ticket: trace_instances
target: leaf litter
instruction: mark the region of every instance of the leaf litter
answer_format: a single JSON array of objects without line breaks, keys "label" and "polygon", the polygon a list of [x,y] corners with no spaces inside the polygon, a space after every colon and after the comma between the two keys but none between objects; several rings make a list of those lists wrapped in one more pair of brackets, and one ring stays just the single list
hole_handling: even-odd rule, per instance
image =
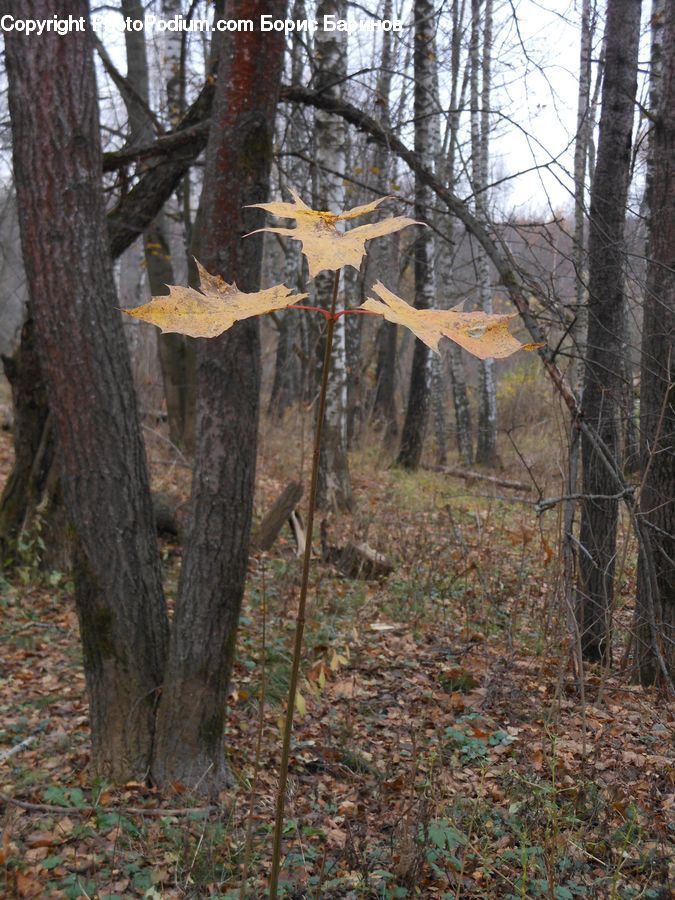
[{"label": "leaf litter", "polygon": [[[532,538],[533,513],[495,501],[477,501],[442,475],[385,472],[364,453],[355,462],[355,484],[364,518],[334,524],[344,534],[367,526],[369,542],[396,556],[397,569],[386,583],[351,581],[325,565],[315,571],[300,694],[305,708],[297,725],[291,761],[284,871],[287,897],[670,897],[675,789],[672,710],[656,693],[632,686],[625,674],[589,669],[584,716],[568,661],[562,614],[551,606],[556,576],[544,543]],[[192,804],[177,785],[164,796],[142,784],[92,784],[88,771],[87,709],[76,618],[67,579],[53,586],[38,572],[2,584],[0,753],[35,735],[35,740],[0,766],[0,791],[59,811],[25,809],[1,801],[0,888],[9,897],[236,897],[249,801],[260,683],[263,592],[268,610],[268,683],[286,678],[299,571],[289,534],[268,553],[252,558],[227,721],[227,739],[237,786],[216,811],[174,814]],[[278,758],[278,719],[283,707],[268,694],[263,733],[263,756],[254,808],[254,850],[247,896],[264,897]],[[285,483],[289,449],[271,445],[262,453],[257,508],[266,509]],[[168,580],[173,581],[181,548],[164,543]],[[174,489],[187,494],[187,475],[176,469]],[[154,477],[166,487],[166,469],[153,464]],[[447,527],[446,506],[452,506],[455,528]],[[9,464],[5,434],[0,459]]]}]

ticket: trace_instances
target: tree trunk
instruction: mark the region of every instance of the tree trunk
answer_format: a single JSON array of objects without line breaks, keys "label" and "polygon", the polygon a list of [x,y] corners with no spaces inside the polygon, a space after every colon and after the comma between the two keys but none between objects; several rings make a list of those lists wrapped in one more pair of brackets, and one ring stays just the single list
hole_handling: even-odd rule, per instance
[{"label": "tree trunk", "polygon": [[[353,501],[346,446],[347,374],[345,320],[344,315],[335,323],[332,366],[327,395],[317,494],[317,508],[351,511]],[[345,124],[341,118],[317,111],[315,119],[316,134],[317,190],[313,208],[340,211],[344,208],[345,196],[343,176],[346,166],[346,137]],[[347,49],[345,32],[329,32],[319,29],[315,35],[318,68],[315,81],[316,89],[328,94],[339,95],[338,85],[346,75]],[[326,308],[330,308],[335,273],[323,271],[315,279],[316,305]],[[328,15],[344,19],[346,13],[342,0],[321,0],[317,10],[319,20]],[[341,281],[338,309],[344,308],[344,273],[339,273]],[[324,357],[320,351],[319,361]]]},{"label": "tree trunk", "polygon": [[[456,167],[461,114],[465,104],[467,72],[460,81],[460,67],[464,26],[464,4],[455,3],[452,12],[452,43],[450,108],[448,114],[447,154],[439,167],[444,173],[449,190],[455,191],[457,175]],[[456,432],[457,449],[464,465],[469,466],[473,465],[473,430],[467,384],[466,370],[462,348],[454,342],[450,342],[448,351]],[[443,286],[452,283],[453,258],[448,247],[447,252],[441,253],[439,263],[439,284]],[[452,216],[444,215],[444,224],[439,223],[453,248],[455,243],[456,223]]]},{"label": "tree trunk", "polygon": [[[156,338],[166,404],[170,438],[178,448],[191,454],[194,449],[194,354],[191,339],[183,335],[159,333]],[[127,27],[124,32],[127,60],[127,81],[134,92],[122,92],[128,115],[129,145],[134,146],[148,145],[153,139],[153,124],[149,112],[150,96],[145,31]],[[168,286],[176,282],[164,216],[161,211],[144,233],[144,257],[151,296],[168,295]],[[167,46],[167,61],[169,69],[167,88],[169,110],[180,111],[180,42],[171,37]],[[126,20],[144,22],[144,9],[140,0],[122,0],[121,10]]]},{"label": "tree trunk", "polygon": [[33,320],[29,317],[23,325],[20,345],[13,358],[3,358],[4,371],[12,390],[14,418],[14,442],[15,462],[5,485],[0,502],[0,568],[5,569],[18,563],[18,542],[24,528],[31,528],[30,513],[35,511],[43,496],[54,458],[55,441],[53,424],[50,420],[45,388],[41,375],[35,338]]},{"label": "tree trunk", "polygon": [[[363,389],[361,381],[361,365],[363,326],[365,317],[361,315],[353,315],[345,317],[346,384],[347,392],[346,424],[347,446],[349,450],[357,445],[363,422]],[[349,308],[357,307],[363,302],[360,273],[350,267],[343,272],[345,306]]]},{"label": "tree trunk", "polygon": [[[164,608],[147,469],[138,420],[128,355],[116,303],[100,175],[102,167],[91,31],[59,35],[46,31],[38,41],[19,32],[7,32],[5,46],[13,136],[13,154],[24,259],[42,371],[57,434],[63,492],[76,547],[75,594],[83,645],[92,734],[92,771],[112,779],[143,778],[148,770],[152,744],[153,717],[167,649],[168,623]],[[25,0],[8,4],[15,17],[47,20],[63,10],[54,0]],[[87,18],[87,4],[74,0],[68,11]]]},{"label": "tree trunk", "polygon": [[[624,225],[630,167],[633,118],[637,79],[637,62],[641,0],[609,0],[607,7],[606,34],[606,61],[597,158],[591,198],[589,238],[589,313],[588,342],[582,408],[583,417],[599,434],[608,450],[615,458],[619,448],[617,420],[622,388],[622,347],[624,294],[623,263]],[[580,629],[584,656],[590,660],[610,660],[610,628],[612,608],[618,501],[609,497],[616,493],[615,482],[603,463],[592,440],[585,434],[582,441],[583,493],[580,540],[583,549],[579,557]]]},{"label": "tree trunk", "polygon": [[[433,169],[437,149],[434,139],[438,129],[435,104],[435,74],[436,70],[435,43],[436,16],[432,0],[416,0],[414,9],[415,23],[414,71],[415,77],[414,111],[415,119],[415,151],[424,164]],[[407,407],[397,464],[414,470],[420,465],[427,424],[430,400],[430,350],[422,341],[415,341]],[[415,309],[426,309],[434,306],[436,290],[434,259],[434,238],[431,228],[419,229],[415,244]],[[432,199],[431,191],[416,178],[415,185],[415,219],[423,221],[428,218]]]},{"label": "tree trunk", "polygon": [[[398,435],[398,425],[395,399],[396,383],[397,326],[383,319],[377,331],[377,357],[372,417],[376,428],[381,430],[385,446],[392,448]],[[379,120],[381,127],[388,131],[391,126],[390,101],[392,75],[392,33],[385,30],[382,34],[381,66],[376,89],[380,115]],[[377,241],[370,251],[378,277],[394,271],[397,265],[396,250],[398,243],[398,235],[391,235]],[[377,145],[374,160],[378,192],[382,197],[389,192],[391,159],[386,146]],[[383,8],[383,19],[390,19],[392,15],[392,0],[385,0]],[[391,289],[396,290],[397,285],[393,284]]]},{"label": "tree trunk", "polygon": [[[482,53],[480,47],[480,0],[472,0],[472,19],[470,57],[471,77],[471,136],[472,158],[472,185],[476,218],[483,226],[487,226],[487,206],[485,196],[488,184],[489,119],[492,41],[492,0],[485,0],[483,30]],[[476,463],[492,466],[498,464],[497,443],[497,410],[494,359],[479,360],[478,427]],[[487,255],[482,247],[477,247],[475,255],[480,309],[489,315],[493,312],[491,280]]]},{"label": "tree trunk", "polygon": [[[267,413],[278,422],[289,408],[302,397],[301,385],[302,367],[297,350],[303,351],[301,327],[305,321],[296,312],[278,311],[279,329],[273,383]],[[285,250],[285,284],[302,292],[303,255],[298,241],[287,240]],[[301,152],[303,145],[303,120],[300,109],[295,105],[288,105],[284,147],[289,154]],[[303,67],[309,36],[295,32],[292,37],[291,60],[291,84],[303,83]],[[293,164],[294,189],[301,191],[309,176],[307,163],[298,160]],[[291,17],[299,22],[307,17],[303,0],[294,0]]]},{"label": "tree trunk", "polygon": [[652,77],[660,78],[660,101],[650,137],[651,177],[649,201],[650,219],[649,257],[643,324],[640,420],[643,482],[640,500],[640,515],[643,521],[642,533],[648,544],[648,554],[643,551],[639,555],[636,613],[636,656],[640,683],[647,685],[675,678],[675,262],[673,254],[675,246],[675,7],[666,3],[655,15],[661,15],[663,50],[661,72],[652,72]]},{"label": "tree trunk", "polygon": [[[198,342],[197,442],[189,533],[172,630],[170,654],[159,708],[152,775],[159,784],[179,782],[203,793],[217,793],[229,780],[223,752],[225,707],[234,653],[236,632],[247,567],[255,469],[260,377],[259,325],[255,318],[239,323],[219,338]],[[199,223],[200,260],[206,269],[250,292],[259,288],[262,253],[262,237],[241,238],[264,224],[264,213],[245,206],[266,200],[271,160],[275,110],[283,58],[283,35],[245,32],[218,32],[219,72],[211,133],[207,149]],[[284,18],[283,0],[231,0],[225,4],[224,18]]]}]

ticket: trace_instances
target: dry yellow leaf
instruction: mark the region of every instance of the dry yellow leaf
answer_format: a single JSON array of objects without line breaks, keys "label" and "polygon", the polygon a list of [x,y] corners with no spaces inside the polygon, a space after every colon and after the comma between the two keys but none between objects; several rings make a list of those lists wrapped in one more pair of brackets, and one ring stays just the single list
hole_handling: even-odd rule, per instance
[{"label": "dry yellow leaf", "polygon": [[372,288],[380,299],[368,298],[360,308],[381,315],[390,322],[406,327],[435,352],[439,352],[438,347],[441,337],[446,336],[480,359],[506,357],[521,349],[529,349],[532,345],[523,345],[508,331],[508,324],[514,315],[494,315],[481,312],[464,312],[457,308],[450,310],[418,310],[411,306],[378,282]]},{"label": "dry yellow leaf", "polygon": [[295,697],[295,707],[298,712],[300,716],[304,717],[306,714],[306,702],[303,696],[300,692],[296,690]]},{"label": "dry yellow leaf", "polygon": [[210,275],[197,261],[200,283],[200,291],[187,287],[169,286],[170,295],[155,297],[148,303],[133,309],[123,310],[126,314],[159,327],[164,332],[175,332],[194,337],[213,337],[218,336],[240,320],[290,306],[306,298],[307,294],[295,294],[283,284],[254,293],[240,292],[235,283],[229,284],[219,276]]},{"label": "dry yellow leaf", "polygon": [[376,223],[356,227],[346,232],[339,232],[336,226],[339,221],[351,220],[374,211],[388,196],[339,214],[314,210],[307,206],[295,192],[291,190],[294,203],[280,202],[253,204],[279,217],[296,219],[297,228],[267,227],[251,233],[270,232],[293,238],[301,242],[303,251],[308,260],[310,277],[314,277],[322,270],[334,271],[346,266],[360,267],[364,255],[366,241],[392,233],[410,225],[423,223],[401,216],[389,218]]}]

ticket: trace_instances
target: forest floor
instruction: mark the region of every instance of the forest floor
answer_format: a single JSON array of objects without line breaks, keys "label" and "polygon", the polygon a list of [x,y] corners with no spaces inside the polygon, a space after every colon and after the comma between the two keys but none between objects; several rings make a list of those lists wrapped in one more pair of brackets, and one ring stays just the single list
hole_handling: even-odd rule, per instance
[{"label": "forest floor", "polygon": [[[675,828],[674,710],[655,692],[632,685],[626,644],[635,575],[631,546],[621,558],[614,668],[586,667],[582,696],[571,659],[557,535],[559,508],[538,519],[532,506],[538,495],[428,471],[409,474],[388,466],[372,440],[351,455],[356,514],[328,520],[328,541],[356,537],[392,558],[395,571],[381,582],[341,576],[334,566],[317,560],[313,568],[299,706],[294,733],[285,834],[284,896],[299,898],[671,898]],[[75,609],[67,576],[38,567],[39,544],[28,542],[20,570],[0,583],[0,790],[25,806],[1,798],[0,895],[10,897],[123,898],[239,897],[248,815],[252,809],[253,844],[246,897],[263,898],[269,870],[276,776],[280,754],[280,720],[287,688],[300,570],[291,533],[285,527],[270,553],[252,555],[227,718],[227,745],[235,786],[215,808],[202,808],[178,786],[163,796],[141,784],[93,784],[88,772],[87,708]],[[258,473],[257,516],[265,512],[291,478],[308,475],[307,424],[292,416],[283,429],[264,423]],[[504,437],[502,477],[540,483],[548,497],[561,494],[558,453],[542,443],[540,426],[518,431],[518,446]],[[187,497],[189,473],[161,439],[149,441],[155,487]],[[181,548],[173,541],[161,541],[168,596],[175,590]],[[252,797],[262,683],[266,685],[258,780]],[[11,435],[0,435],[0,477],[11,463]]]}]

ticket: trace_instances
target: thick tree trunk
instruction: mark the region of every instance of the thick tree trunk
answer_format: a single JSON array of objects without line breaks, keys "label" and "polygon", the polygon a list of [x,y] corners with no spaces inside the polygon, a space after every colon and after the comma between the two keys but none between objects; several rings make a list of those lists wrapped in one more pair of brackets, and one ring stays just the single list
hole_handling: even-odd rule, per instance
[{"label": "thick tree trunk", "polygon": [[[415,150],[423,163],[433,170],[437,149],[435,138],[438,132],[435,103],[435,74],[436,70],[435,43],[436,16],[432,0],[416,0],[414,12],[415,20],[415,38],[414,61],[415,83],[414,107],[415,119]],[[415,341],[407,407],[397,463],[405,468],[416,469],[421,461],[430,403],[430,350],[422,341]],[[415,309],[426,309],[435,305],[436,289],[434,262],[434,238],[431,229],[419,229],[415,244]],[[428,218],[432,199],[431,191],[416,178],[415,187],[415,218],[422,221]]]},{"label": "thick tree trunk", "polygon": [[[223,750],[223,733],[226,701],[247,566],[256,455],[260,370],[259,328],[256,319],[241,322],[219,338],[199,342],[198,354],[197,442],[189,534],[172,631],[170,653],[159,709],[152,775],[159,784],[180,782],[204,793],[215,793],[228,782]],[[219,75],[206,161],[199,224],[200,260],[206,268],[249,292],[259,289],[262,237],[241,238],[264,224],[262,211],[243,207],[266,200],[271,160],[275,112],[284,46],[282,35],[242,32],[219,33]],[[225,4],[224,18],[284,18],[283,0],[231,0]]]},{"label": "thick tree trunk", "polygon": [[648,541],[648,552],[641,551],[638,564],[638,587],[636,609],[636,656],[640,683],[647,684],[675,679],[675,260],[675,11],[671,3],[661,8],[663,50],[661,71],[651,75],[660,78],[660,100],[650,138],[651,176],[649,203],[650,213],[649,262],[643,326],[640,417],[643,482],[640,503],[644,539]]},{"label": "thick tree trunk", "polygon": [[[346,331],[344,315],[336,322],[334,330],[332,368],[327,392],[317,494],[317,508],[351,511],[353,501],[347,454],[347,431],[346,426],[347,394]],[[346,168],[346,135],[345,124],[341,118],[317,111],[315,119],[316,136],[317,189],[313,208],[341,211],[345,203],[344,181],[341,174]],[[315,36],[318,65],[315,82],[317,90],[339,97],[339,85],[346,75],[347,53],[346,33],[319,29]],[[323,271],[315,279],[316,305],[330,309],[335,273]],[[341,0],[321,0],[317,10],[317,18],[330,15],[344,20],[347,9]],[[341,280],[338,309],[344,308],[344,272],[339,274]],[[323,341],[320,341],[319,363],[323,357]]]},{"label": "thick tree trunk", "polygon": [[[101,186],[101,155],[91,32],[74,32],[65,37],[47,31],[38,39],[15,32],[6,33],[5,45],[13,135],[13,155],[24,259],[42,369],[57,435],[63,492],[76,546],[75,593],[83,645],[92,734],[92,770],[108,778],[144,778],[151,755],[154,712],[167,649],[168,623],[164,609],[147,470],[137,414],[128,355],[116,303]],[[17,18],[49,19],[63,9],[55,0],[25,0],[8,4]],[[81,0],[73,0],[68,12],[87,18],[87,4]]]},{"label": "thick tree trunk", "polygon": [[[625,215],[631,155],[632,130],[637,79],[637,62],[641,0],[609,0],[607,7],[606,36],[606,62],[597,159],[591,198],[589,238],[589,315],[588,340],[582,410],[585,419],[599,434],[614,458],[619,450],[618,421],[622,387],[622,347],[624,294],[623,251]],[[601,460],[593,442],[586,434],[582,440],[583,494],[580,540],[583,549],[579,556],[579,620],[584,656],[590,660],[609,659],[618,502],[608,498],[617,492],[615,481]]]}]

